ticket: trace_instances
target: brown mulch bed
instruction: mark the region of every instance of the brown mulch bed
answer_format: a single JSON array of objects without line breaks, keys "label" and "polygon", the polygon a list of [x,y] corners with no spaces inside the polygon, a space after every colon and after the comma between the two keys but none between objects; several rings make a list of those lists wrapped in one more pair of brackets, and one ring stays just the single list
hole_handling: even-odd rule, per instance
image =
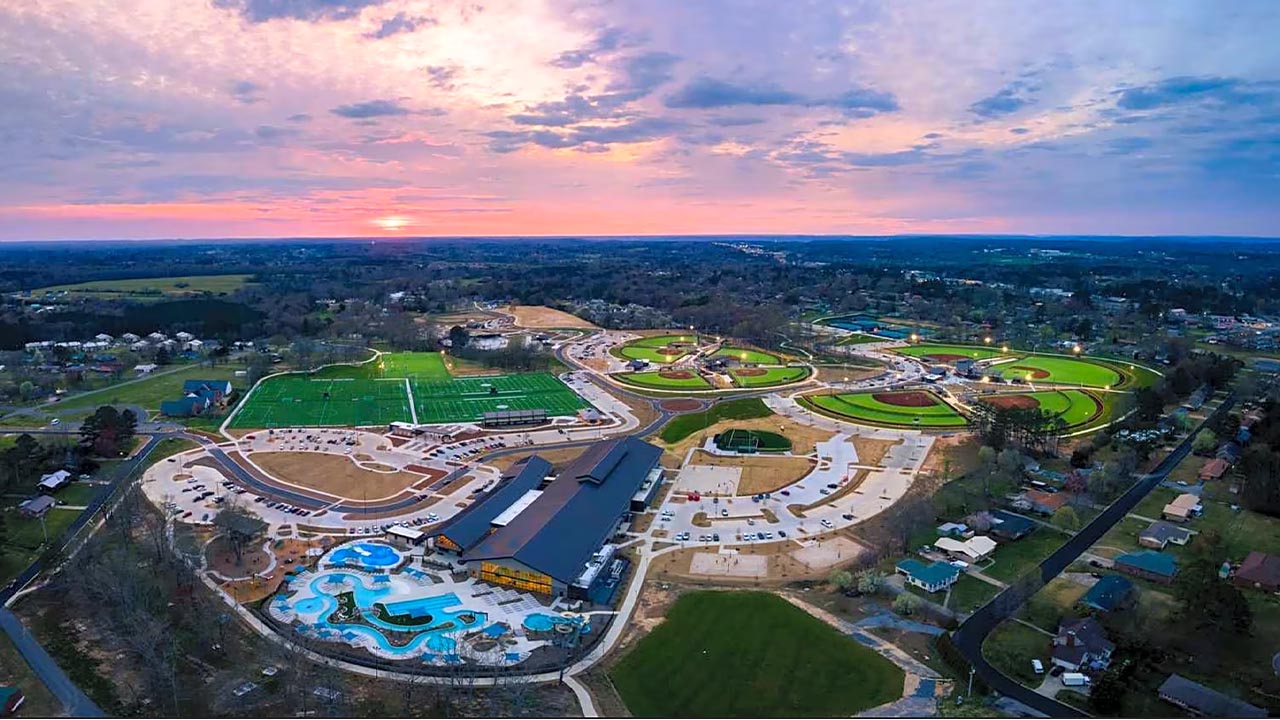
[{"label": "brown mulch bed", "polygon": [[894,406],[905,407],[929,407],[937,404],[935,399],[928,393],[921,391],[905,391],[890,393],[875,393],[871,396],[875,401]]}]

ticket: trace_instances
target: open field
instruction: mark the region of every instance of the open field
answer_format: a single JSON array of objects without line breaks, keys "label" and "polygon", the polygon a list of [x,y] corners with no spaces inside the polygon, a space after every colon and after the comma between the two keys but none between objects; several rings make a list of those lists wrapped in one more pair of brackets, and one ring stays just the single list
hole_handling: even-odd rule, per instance
[{"label": "open field", "polygon": [[376,369],[380,377],[389,378],[405,377],[415,379],[434,381],[449,380],[451,375],[440,352],[394,352],[381,354]]},{"label": "open field", "polygon": [[841,339],[837,344],[840,345],[848,345],[865,344],[885,341],[886,339],[862,333],[855,333]]},{"label": "open field", "polygon": [[388,473],[376,472],[358,467],[349,457],[326,453],[304,452],[255,452],[248,455],[251,460],[272,476],[291,484],[312,489],[332,495],[359,500],[368,499],[372,500],[393,496],[424,477],[418,474],[401,471]]},{"label": "open field", "polygon": [[952,362],[958,359],[973,359],[980,360],[1001,357],[1011,355],[996,348],[956,345],[924,343],[922,344],[893,348],[893,352],[912,357],[939,362]]},{"label": "open field", "polygon": [[750,495],[775,491],[794,483],[809,473],[816,463],[808,458],[784,456],[719,456],[699,450],[692,455],[691,464],[739,468],[741,473],[736,492],[739,495]]},{"label": "open field", "polygon": [[809,373],[809,369],[805,367],[771,367],[767,368],[751,368],[733,369],[728,372],[737,386],[745,388],[759,388],[792,383],[805,379]]},{"label": "open field", "polygon": [[1041,527],[1020,540],[1000,543],[993,555],[994,562],[982,572],[988,576],[1007,583],[1015,580],[1020,576],[1037,565],[1068,540],[1068,536],[1049,528]]},{"label": "open field", "polygon": [[803,396],[802,403],[842,418],[860,422],[901,427],[964,427],[968,421],[952,407],[930,392],[924,391],[896,391],[892,392],[867,392],[832,395],[827,394]]},{"label": "open field", "polygon": [[613,378],[627,384],[658,389],[683,389],[706,390],[713,388],[708,382],[695,372],[691,371],[669,371],[660,370],[654,371],[614,374]]},{"label": "open field", "polygon": [[243,402],[231,425],[236,428],[266,428],[308,426],[362,426],[387,425],[393,421],[409,421],[411,416],[405,380],[335,379],[310,379],[301,375],[282,375],[262,380]]},{"label": "open field", "polygon": [[981,396],[978,400],[998,408],[1038,408],[1062,419],[1068,427],[1083,425],[1097,418],[1103,412],[1103,404],[1097,397],[1085,391],[1068,389],[1064,390],[1042,391]]},{"label": "open field", "polygon": [[746,364],[767,365],[778,365],[783,361],[777,356],[766,352],[744,348],[729,346],[725,345],[711,356],[732,358]]},{"label": "open field", "polygon": [[174,372],[142,379],[136,382],[117,385],[82,395],[75,396],[53,405],[40,408],[47,415],[69,420],[71,415],[78,411],[83,415],[90,413],[99,406],[108,404],[125,405],[136,405],[152,412],[157,412],[162,401],[180,397],[182,384],[188,380],[230,380],[234,386],[237,381],[234,372],[244,367],[238,364],[222,364],[213,366],[193,365]]},{"label": "open field", "polygon": [[1093,387],[1109,387],[1119,384],[1122,379],[1120,373],[1107,366],[1084,359],[1043,355],[1032,355],[998,366],[1003,377],[1017,376],[1024,373],[1030,382],[1045,382]]},{"label": "open field", "polygon": [[159,300],[197,294],[225,294],[235,292],[247,286],[252,275],[243,274],[164,277],[149,278],[93,281],[74,284],[51,286],[30,291],[33,296],[40,297],[47,293],[59,294],[64,293],[73,298],[102,299]]},{"label": "open field", "polygon": [[675,443],[699,431],[725,420],[738,420],[770,417],[774,413],[758,398],[744,398],[719,402],[706,411],[686,414],[675,417],[664,426],[659,435],[662,441],[668,443]]},{"label": "open field", "polygon": [[792,443],[784,436],[772,431],[754,430],[739,428],[732,428],[726,431],[717,434],[714,439],[717,447],[722,450],[773,453],[791,451]]},{"label": "open field", "polygon": [[596,325],[566,312],[543,306],[529,306],[513,305],[502,309],[515,317],[515,324],[520,327],[535,329],[597,329]]},{"label": "open field", "polygon": [[634,717],[772,717],[849,716],[900,697],[903,687],[903,672],[872,651],[776,596],[757,592],[702,592],[683,594],[667,613],[666,620],[639,641],[610,673],[614,684]]},{"label": "open field", "polygon": [[996,627],[984,642],[982,650],[984,657],[1002,672],[1012,678],[1032,687],[1037,686],[1042,678],[1034,673],[1031,662],[1032,659],[1039,659],[1048,668],[1052,637],[1013,620],[1005,620]]},{"label": "open field", "polygon": [[43,531],[39,519],[22,517],[16,510],[4,511],[0,516],[6,531],[5,543],[0,546],[0,587],[27,567],[38,556],[38,550],[44,541],[46,531],[49,539],[53,540],[61,536],[80,514],[80,510],[53,508],[45,515]]}]

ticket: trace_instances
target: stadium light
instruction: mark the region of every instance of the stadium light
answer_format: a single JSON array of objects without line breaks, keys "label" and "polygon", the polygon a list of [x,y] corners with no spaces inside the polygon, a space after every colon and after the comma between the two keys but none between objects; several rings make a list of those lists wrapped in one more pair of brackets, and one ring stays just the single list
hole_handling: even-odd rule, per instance
[{"label": "stadium light", "polygon": [[987,344],[989,344],[992,342],[992,338],[990,336],[986,336],[983,341]]},{"label": "stadium light", "polygon": [[913,332],[910,336],[911,343],[912,342],[917,342],[919,338],[917,334]]},{"label": "stadium light", "polygon": [[1008,352],[1008,346],[1006,345],[1002,345],[1001,347],[1001,351],[1004,352]]}]

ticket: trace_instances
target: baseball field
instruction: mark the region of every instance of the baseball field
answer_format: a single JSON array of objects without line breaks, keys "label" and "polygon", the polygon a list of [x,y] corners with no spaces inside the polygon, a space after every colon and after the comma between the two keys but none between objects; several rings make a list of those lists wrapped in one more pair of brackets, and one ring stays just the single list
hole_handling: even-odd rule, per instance
[{"label": "baseball field", "polygon": [[802,403],[816,409],[845,419],[877,425],[936,428],[963,427],[968,421],[953,408],[931,392],[919,390],[904,391],[866,392],[831,395],[811,395],[802,398]]},{"label": "baseball field", "polygon": [[999,408],[1039,408],[1061,418],[1069,428],[1083,425],[1096,419],[1103,410],[1103,403],[1091,393],[1080,390],[1060,390],[1002,394],[981,397],[980,401]]},{"label": "baseball field", "polygon": [[677,361],[694,349],[696,341],[695,335],[661,335],[636,339],[611,350],[616,356],[629,360],[646,360],[654,364],[667,364]]},{"label": "baseball field", "polygon": [[774,365],[781,364],[782,360],[778,356],[761,351],[736,347],[724,346],[712,355],[712,357],[726,357],[735,359],[745,364],[766,365]]},{"label": "baseball field", "polygon": [[729,374],[733,379],[736,386],[746,388],[752,388],[767,387],[797,382],[807,377],[809,373],[809,369],[805,367],[768,367],[764,368],[741,368],[729,370]]},{"label": "baseball field", "polygon": [[707,390],[712,389],[711,385],[697,373],[689,370],[660,370],[653,371],[617,374],[612,377],[625,383],[649,388],[676,390],[680,389],[693,390]]}]

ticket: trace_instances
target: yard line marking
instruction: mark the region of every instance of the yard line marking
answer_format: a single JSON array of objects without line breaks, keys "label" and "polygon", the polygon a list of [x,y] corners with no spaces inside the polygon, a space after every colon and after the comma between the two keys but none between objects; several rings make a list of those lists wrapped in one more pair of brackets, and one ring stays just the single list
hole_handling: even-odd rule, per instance
[{"label": "yard line marking", "polygon": [[408,376],[403,379],[407,395],[409,408],[413,424],[418,425],[418,420],[415,404],[415,400],[413,394],[411,385]]}]

